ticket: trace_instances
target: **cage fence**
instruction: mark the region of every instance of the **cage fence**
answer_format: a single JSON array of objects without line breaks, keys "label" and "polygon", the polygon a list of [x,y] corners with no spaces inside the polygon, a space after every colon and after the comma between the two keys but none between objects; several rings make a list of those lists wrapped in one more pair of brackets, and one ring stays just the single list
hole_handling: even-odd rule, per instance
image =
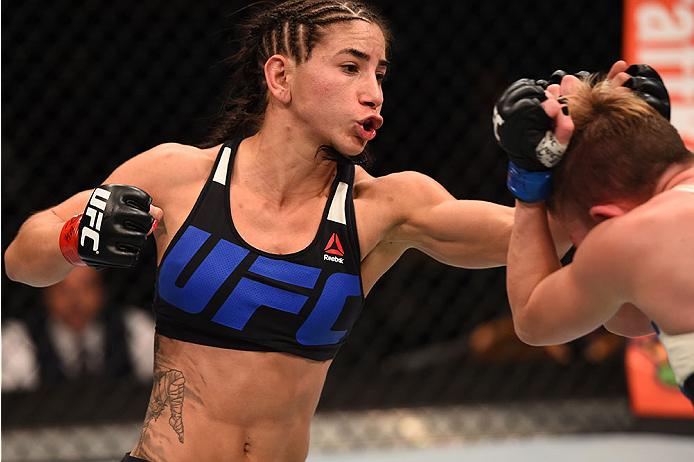
[{"label": "cage fence", "polygon": [[[467,270],[444,266],[415,251],[408,251],[373,289],[352,334],[331,367],[312,432],[314,447],[336,449],[348,444],[426,444],[439,439],[537,432],[588,431],[587,423],[603,422],[605,431],[629,428],[622,341],[602,331],[559,348],[534,348],[521,344],[510,330],[503,269]],[[162,142],[202,143],[221,105],[230,71],[222,63],[234,50],[234,24],[244,16],[247,2],[195,0],[143,1],[9,0],[2,3],[2,243],[3,251],[29,214],[58,203],[78,191],[97,186],[118,164]],[[370,147],[377,161],[370,171],[375,175],[413,169],[434,177],[456,197],[512,204],[504,182],[506,166],[491,129],[491,108],[500,91],[518,77],[548,77],[555,69],[605,71],[620,56],[621,2],[580,1],[542,2],[489,0],[428,2],[373,0],[389,20],[394,36],[383,111],[386,124]],[[151,385],[126,377],[115,380],[44,384],[33,390],[2,391],[3,460],[68,460],[118,454],[136,441]],[[150,311],[154,283],[155,249],[149,246],[135,269],[105,272],[108,294],[115,306],[138,306],[144,314]],[[43,313],[40,291],[10,281],[2,274],[2,321],[40,319]]]}]

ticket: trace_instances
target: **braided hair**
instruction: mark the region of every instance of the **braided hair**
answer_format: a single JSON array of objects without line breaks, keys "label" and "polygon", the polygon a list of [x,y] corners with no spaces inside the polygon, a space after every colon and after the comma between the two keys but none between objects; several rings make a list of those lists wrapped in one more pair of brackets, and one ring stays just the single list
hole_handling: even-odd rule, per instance
[{"label": "braided hair", "polygon": [[[226,141],[233,137],[247,137],[257,133],[262,124],[268,104],[264,65],[273,54],[281,54],[291,57],[299,64],[309,59],[316,44],[320,42],[325,27],[336,23],[359,20],[378,25],[389,44],[390,34],[385,21],[375,10],[356,1],[342,0],[289,0],[257,13],[241,27],[240,48],[228,61],[234,69],[230,84],[230,90],[206,145],[213,146]],[[369,158],[367,153],[349,159],[329,146],[321,146],[316,154],[323,152],[326,158],[340,162],[365,164]]]}]

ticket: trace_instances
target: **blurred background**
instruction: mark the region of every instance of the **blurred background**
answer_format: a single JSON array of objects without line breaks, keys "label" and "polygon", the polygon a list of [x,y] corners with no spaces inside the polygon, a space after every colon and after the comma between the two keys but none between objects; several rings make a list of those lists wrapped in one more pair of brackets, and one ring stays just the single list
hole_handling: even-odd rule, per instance
[{"label": "blurred background", "polygon": [[[626,341],[601,330],[567,345],[538,349],[520,344],[510,323],[503,268],[471,271],[444,266],[412,250],[374,287],[351,337],[332,365],[313,427],[313,448],[326,452],[373,445],[415,444],[545,433],[652,431],[692,435],[692,417],[685,413],[639,416],[630,400],[625,361]],[[220,107],[230,72],[223,61],[234,52],[234,24],[244,17],[245,1],[173,0],[76,1],[5,0],[2,4],[2,243],[3,252],[29,214],[59,203],[80,190],[95,188],[121,162],[162,142],[202,144]],[[370,146],[377,162],[369,171],[376,176],[403,170],[418,170],[436,179],[456,197],[513,205],[505,184],[506,161],[493,136],[491,122],[493,101],[508,84],[521,77],[548,77],[555,69],[605,71],[624,55],[625,5],[620,1],[570,0],[559,2],[487,0],[481,1],[439,1],[373,0],[389,20],[394,36],[383,113],[386,123]],[[37,290],[2,278],[2,460],[118,460],[136,441],[150,394],[151,343],[155,250],[151,243],[136,269],[78,274],[68,287]],[[676,24],[687,24],[686,13],[694,17],[692,1],[663,2],[683,9],[685,16],[672,14]],[[663,388],[677,393],[665,373],[660,373]],[[86,287],[87,296],[76,296],[70,287]],[[686,65],[693,76],[691,56]],[[48,339],[63,338],[52,346]]]}]

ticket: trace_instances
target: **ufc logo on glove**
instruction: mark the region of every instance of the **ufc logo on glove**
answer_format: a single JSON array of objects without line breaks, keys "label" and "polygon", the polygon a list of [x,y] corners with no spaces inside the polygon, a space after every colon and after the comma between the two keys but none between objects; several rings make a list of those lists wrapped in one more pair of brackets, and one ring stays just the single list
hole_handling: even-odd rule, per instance
[{"label": "ufc logo on glove", "polygon": [[83,227],[80,237],[80,246],[84,247],[86,238],[92,239],[93,243],[92,249],[95,254],[99,254],[99,234],[103,217],[103,212],[112,192],[97,187],[93,192],[84,213],[89,218],[89,222]]}]

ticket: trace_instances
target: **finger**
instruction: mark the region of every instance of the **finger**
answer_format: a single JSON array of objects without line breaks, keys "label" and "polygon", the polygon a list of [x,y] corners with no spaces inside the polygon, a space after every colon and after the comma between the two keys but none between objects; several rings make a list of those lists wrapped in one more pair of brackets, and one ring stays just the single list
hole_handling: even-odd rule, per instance
[{"label": "finger", "polygon": [[624,72],[621,72],[617,74],[611,79],[609,84],[611,89],[615,89],[617,90],[625,84],[631,77],[630,75]]},{"label": "finger", "polygon": [[555,120],[556,124],[555,127],[554,132],[558,142],[565,144],[569,142],[571,138],[572,134],[574,130],[574,124],[570,116],[567,104],[562,106]]},{"label": "finger", "polygon": [[582,81],[577,77],[573,75],[566,75],[561,82],[560,89],[561,93],[560,94],[564,96],[571,95],[575,94],[578,88]]},{"label": "finger", "polygon": [[561,108],[562,106],[556,98],[550,98],[545,101],[541,103],[541,105],[545,111],[548,116],[554,120],[556,119],[561,112]]},{"label": "finger", "polygon": [[152,227],[148,233],[146,234],[148,235],[155,231],[157,227],[158,223],[163,217],[164,213],[162,209],[153,205],[150,205],[150,209],[149,212],[152,217],[154,217],[154,221],[153,222]]},{"label": "finger", "polygon": [[551,84],[553,85],[549,85],[545,91],[545,93],[549,99],[549,97],[558,98],[561,94],[561,88],[559,84]]},{"label": "finger", "polygon": [[567,105],[561,103],[556,99],[549,99],[542,103],[543,108],[547,114],[553,121],[554,129],[553,131],[558,142],[565,144],[569,142],[574,129],[574,125],[569,113]]},{"label": "finger", "polygon": [[608,80],[612,80],[616,75],[620,73],[625,72],[628,67],[627,63],[623,60],[617,60],[612,66],[608,74]]}]

